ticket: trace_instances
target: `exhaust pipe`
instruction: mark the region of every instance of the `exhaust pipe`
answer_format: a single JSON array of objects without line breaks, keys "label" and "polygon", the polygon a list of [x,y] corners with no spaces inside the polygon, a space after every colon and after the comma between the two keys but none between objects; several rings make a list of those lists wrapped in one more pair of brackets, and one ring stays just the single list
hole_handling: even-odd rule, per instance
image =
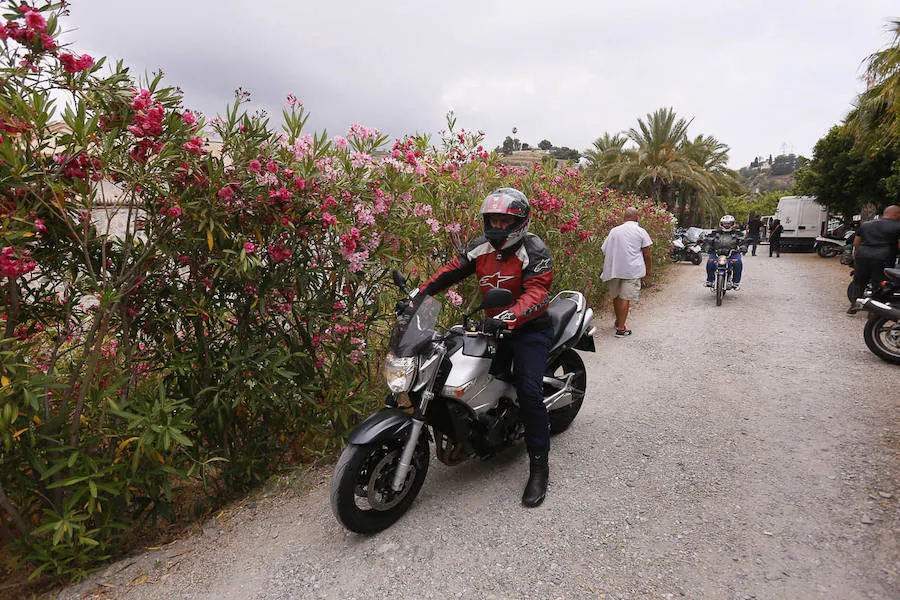
[{"label": "exhaust pipe", "polygon": [[890,305],[868,298],[861,298],[856,300],[851,310],[851,314],[855,314],[861,310],[871,312],[881,317],[900,322],[900,308],[895,308]]}]

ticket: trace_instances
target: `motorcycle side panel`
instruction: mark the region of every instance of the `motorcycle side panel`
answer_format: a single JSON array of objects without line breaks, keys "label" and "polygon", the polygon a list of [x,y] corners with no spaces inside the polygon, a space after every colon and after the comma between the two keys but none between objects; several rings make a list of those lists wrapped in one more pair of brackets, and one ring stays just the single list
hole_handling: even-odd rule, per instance
[{"label": "motorcycle side panel", "polygon": [[405,429],[411,426],[412,416],[406,412],[396,408],[383,408],[377,412],[372,414],[357,426],[351,433],[348,442],[356,445],[367,444],[394,438],[402,434]]},{"label": "motorcycle side panel", "polygon": [[488,356],[483,357],[467,355],[463,352],[458,351],[449,357],[453,366],[445,383],[445,388],[460,388],[469,384],[461,396],[455,394],[451,397],[464,403],[477,413],[484,412],[497,405],[498,399],[502,396],[516,398],[514,385],[498,379],[489,373],[492,362],[492,357]]}]

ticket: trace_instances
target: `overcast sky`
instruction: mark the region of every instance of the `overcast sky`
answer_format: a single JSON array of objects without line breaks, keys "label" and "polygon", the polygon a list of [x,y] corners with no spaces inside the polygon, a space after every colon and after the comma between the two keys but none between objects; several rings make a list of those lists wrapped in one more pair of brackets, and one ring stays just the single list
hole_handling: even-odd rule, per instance
[{"label": "overcast sky", "polygon": [[495,148],[517,126],[519,139],[535,145],[543,139],[583,151],[603,132],[618,132],[637,125],[637,119],[661,107],[672,107],[678,115],[692,120],[689,135],[711,135],[731,147],[730,167],[746,166],[754,157],[792,153],[810,156],[815,142],[845,117],[863,84],[864,58],[892,42],[887,21],[900,16],[897,0],[613,0],[452,0],[328,0],[323,2],[262,0],[74,0],[63,25],[75,51],[122,59],[139,75],[162,69],[168,82],[184,89],[186,104],[210,117],[223,112],[238,86],[252,92],[253,106],[279,116],[287,93],[295,93],[311,115],[306,129],[342,136],[354,121],[397,137],[413,132],[434,133],[444,128],[446,112],[455,110],[459,127],[486,132],[485,146]]}]

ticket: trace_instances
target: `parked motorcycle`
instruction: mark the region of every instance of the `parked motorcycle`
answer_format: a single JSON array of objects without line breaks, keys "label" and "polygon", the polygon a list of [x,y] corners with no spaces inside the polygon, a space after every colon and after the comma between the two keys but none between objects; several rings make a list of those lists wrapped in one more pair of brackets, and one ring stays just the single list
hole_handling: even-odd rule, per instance
[{"label": "parked motorcycle", "polygon": [[[393,325],[384,373],[391,392],[385,406],[355,427],[333,473],[330,504],[337,519],[349,530],[359,533],[373,533],[388,528],[406,512],[421,489],[427,472],[432,440],[437,458],[447,465],[456,465],[472,457],[487,458],[523,437],[524,431],[511,374],[493,372],[498,336],[483,333],[469,323],[470,316],[479,310],[505,308],[514,302],[510,290],[490,289],[479,306],[464,315],[464,323],[441,332],[436,329],[442,304],[431,296],[409,294],[402,273],[394,272],[394,282],[411,300]],[[551,435],[564,431],[573,422],[583,403],[587,379],[585,367],[576,350],[594,351],[592,312],[581,293],[565,290],[554,297],[546,310],[552,322],[553,342],[544,377],[544,404],[548,407]]]},{"label": "parked motorcycle", "polygon": [[815,237],[814,248],[819,256],[823,258],[831,258],[840,255],[849,247],[852,253],[853,241],[855,237],[855,230],[849,230],[839,238],[835,238],[824,236]]},{"label": "parked motorcycle", "polygon": [[692,230],[700,231],[699,228],[688,228],[687,230],[681,229],[676,229],[670,252],[670,257],[673,262],[688,261],[695,265],[700,265],[703,259],[702,252],[702,247],[698,240],[698,235],[692,235]]},{"label": "parked motorcycle", "polygon": [[867,346],[875,355],[887,362],[894,364],[900,364],[900,268],[887,268],[885,272],[885,279],[882,284],[872,291],[871,296],[857,299],[850,311],[854,313],[862,310],[870,313],[864,329],[864,339]]}]

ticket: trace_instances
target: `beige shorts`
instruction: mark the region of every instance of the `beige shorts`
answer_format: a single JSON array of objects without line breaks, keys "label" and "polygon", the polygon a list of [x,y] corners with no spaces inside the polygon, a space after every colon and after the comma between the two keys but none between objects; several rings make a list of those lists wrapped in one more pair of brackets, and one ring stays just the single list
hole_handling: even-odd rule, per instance
[{"label": "beige shorts", "polygon": [[622,279],[614,278],[607,281],[610,295],[613,299],[618,298],[628,301],[634,301],[638,300],[641,288],[641,279]]}]

